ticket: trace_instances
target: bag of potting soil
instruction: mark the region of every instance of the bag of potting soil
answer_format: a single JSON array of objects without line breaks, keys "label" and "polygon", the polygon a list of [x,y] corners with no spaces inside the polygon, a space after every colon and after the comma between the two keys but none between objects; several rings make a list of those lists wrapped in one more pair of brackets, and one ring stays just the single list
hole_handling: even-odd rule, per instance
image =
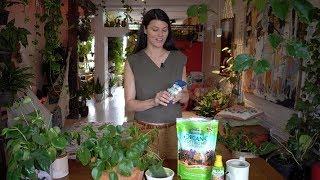
[{"label": "bag of potting soil", "polygon": [[218,121],[209,119],[201,118],[177,118],[177,122],[176,127],[177,127],[178,147],[178,174],[182,179],[197,180],[209,180],[211,177],[211,172],[214,161],[214,157],[217,139],[218,125]]}]

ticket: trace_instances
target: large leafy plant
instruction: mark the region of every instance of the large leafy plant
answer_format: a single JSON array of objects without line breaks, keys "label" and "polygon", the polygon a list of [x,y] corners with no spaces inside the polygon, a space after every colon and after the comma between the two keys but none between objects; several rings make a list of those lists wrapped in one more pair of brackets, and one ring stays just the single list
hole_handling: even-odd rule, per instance
[{"label": "large leafy plant", "polygon": [[149,147],[156,132],[154,130],[144,133],[134,126],[127,127],[110,125],[105,125],[95,129],[91,126],[84,127],[81,133],[81,144],[77,151],[77,159],[79,159],[83,165],[89,165],[92,169],[91,175],[95,179],[99,179],[104,171],[108,173],[110,180],[115,180],[119,176],[116,174],[120,174],[124,176],[130,176],[133,169],[137,168],[143,171],[152,165],[161,163],[160,159],[156,154],[151,151]]},{"label": "large leafy plant", "polygon": [[265,142],[258,146],[253,142],[249,136],[245,134],[243,130],[238,131],[234,133],[231,133],[231,128],[228,124],[225,128],[226,132],[224,136],[219,135],[219,142],[223,143],[229,149],[233,151],[245,152],[249,152],[255,155],[259,155],[259,156],[268,154],[277,149],[277,145],[271,142]]},{"label": "large leafy plant", "polygon": [[197,106],[195,108],[196,113],[199,115],[206,117],[213,117],[220,111],[225,108],[229,107],[230,103],[231,103],[229,95],[221,91],[217,90],[212,90],[206,94],[197,102]]},{"label": "large leafy plant", "polygon": [[[42,170],[48,172],[51,164],[58,157],[65,154],[64,150],[72,136],[62,132],[58,127],[49,128],[46,126],[42,117],[37,110],[34,113],[28,114],[21,112],[21,116],[14,119],[17,123],[12,127],[3,129],[2,133],[7,139],[6,147],[9,159],[7,177],[8,180],[31,179],[37,179],[37,175],[36,170]],[[31,103],[33,106],[31,99],[28,97],[20,101],[16,102],[12,108],[16,108],[23,104]]]},{"label": "large leafy plant", "polygon": [[[310,29],[314,29],[314,31],[310,30],[307,38],[300,37],[287,39],[283,34],[276,32],[269,34],[269,41],[272,47],[276,50],[280,48],[284,48],[288,55],[300,61],[301,69],[306,75],[305,82],[295,108],[298,113],[293,115],[288,121],[286,128],[290,134],[290,138],[286,144],[281,144],[288,157],[294,160],[301,169],[306,162],[320,159],[320,149],[315,149],[320,137],[320,117],[319,112],[320,96],[320,82],[319,84],[320,70],[319,48],[320,42],[320,12],[319,8],[315,8],[308,0],[253,0],[247,0],[248,3],[253,3],[259,11],[264,11],[269,4],[272,9],[272,13],[281,20],[285,20],[288,14],[292,9],[296,11],[300,22],[307,26]],[[253,62],[250,55],[244,54],[240,54],[236,60],[239,65],[238,71],[244,71],[246,64]]]}]

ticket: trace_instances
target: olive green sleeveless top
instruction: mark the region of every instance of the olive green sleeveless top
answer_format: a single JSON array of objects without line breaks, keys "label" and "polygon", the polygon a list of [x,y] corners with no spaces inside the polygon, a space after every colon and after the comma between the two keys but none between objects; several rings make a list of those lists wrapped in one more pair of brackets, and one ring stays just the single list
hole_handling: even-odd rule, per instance
[{"label": "olive green sleeveless top", "polygon": [[[136,96],[135,100],[145,100],[149,99],[154,98],[159,91],[163,91],[172,86],[175,81],[182,79],[183,68],[187,61],[186,56],[179,51],[170,51],[170,52],[167,58],[164,62],[162,67],[158,67],[149,57],[143,49],[137,53],[130,56],[128,59],[129,64],[134,75],[135,83]],[[181,107],[179,103],[169,104],[165,106],[160,105],[141,112],[135,112],[134,118],[141,121],[155,123],[170,123],[175,122],[177,117],[181,117],[182,113],[181,111]]]}]

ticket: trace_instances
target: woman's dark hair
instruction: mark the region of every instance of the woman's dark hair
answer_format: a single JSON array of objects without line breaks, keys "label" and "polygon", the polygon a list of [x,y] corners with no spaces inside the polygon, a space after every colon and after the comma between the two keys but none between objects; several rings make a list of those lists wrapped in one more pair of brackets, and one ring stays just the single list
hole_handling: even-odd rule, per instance
[{"label": "woman's dark hair", "polygon": [[168,36],[164,44],[164,49],[168,50],[169,51],[173,50],[177,50],[177,49],[174,44],[171,29],[171,25],[170,20],[168,16],[163,10],[159,9],[152,9],[150,10],[144,14],[143,18],[142,23],[138,32],[138,38],[134,53],[135,52],[136,53],[143,49],[145,49],[147,46],[147,36],[144,32],[144,28],[148,28],[147,27],[152,20],[159,20],[167,23],[168,25]]}]

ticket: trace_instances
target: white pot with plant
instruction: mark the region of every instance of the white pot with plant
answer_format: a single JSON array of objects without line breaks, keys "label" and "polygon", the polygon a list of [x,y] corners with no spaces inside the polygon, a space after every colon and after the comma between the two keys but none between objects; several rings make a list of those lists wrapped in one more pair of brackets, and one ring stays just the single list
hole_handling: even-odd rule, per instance
[{"label": "white pot with plant", "polygon": [[94,85],[94,89],[95,95],[94,95],[96,102],[101,102],[104,98],[104,92],[105,88],[104,90],[104,85],[101,84],[99,78],[97,78],[97,80],[95,84]]},{"label": "white pot with plant", "polygon": [[[8,179],[35,179],[43,174],[46,177],[49,173],[52,178],[65,177],[68,173],[68,163],[65,149],[72,137],[75,137],[73,133],[71,134],[61,131],[59,127],[48,128],[39,112],[35,109],[34,113],[24,114],[21,110],[21,117],[15,117],[16,124],[11,127],[3,129],[2,133],[8,141],[6,146],[9,159],[7,175]],[[31,103],[34,106],[31,99],[28,97],[15,103],[11,108],[18,108],[23,104],[27,104]],[[55,167],[59,166],[59,168]]]},{"label": "white pot with plant", "polygon": [[150,167],[149,168],[145,173],[147,180],[172,180],[174,176],[174,171],[166,167],[162,167],[159,163],[158,165],[154,165]]}]

